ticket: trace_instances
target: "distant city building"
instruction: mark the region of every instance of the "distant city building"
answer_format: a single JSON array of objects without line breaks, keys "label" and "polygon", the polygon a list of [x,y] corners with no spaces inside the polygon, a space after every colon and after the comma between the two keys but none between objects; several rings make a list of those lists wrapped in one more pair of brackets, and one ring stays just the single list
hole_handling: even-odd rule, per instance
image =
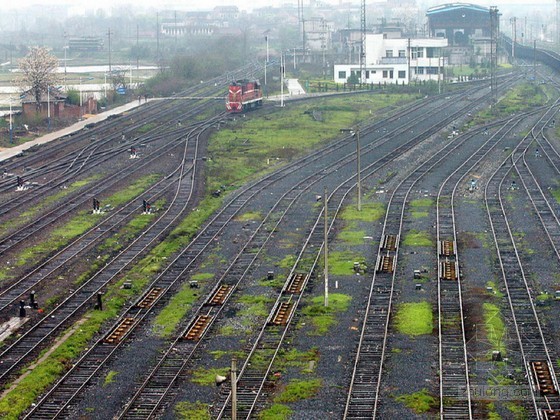
[{"label": "distant city building", "polygon": [[432,7],[427,12],[429,36],[447,39],[449,46],[446,51],[450,64],[468,64],[473,61],[479,64],[490,56],[491,36],[492,31],[489,8],[467,3],[451,3]]},{"label": "distant city building", "polygon": [[[407,84],[412,81],[438,80],[443,77],[443,69],[446,64],[443,55],[443,49],[448,45],[446,39],[438,38],[389,38],[384,34],[366,34],[366,43],[364,72],[361,82],[372,84]],[[356,81],[360,79],[359,53],[354,64],[338,64],[334,66],[334,82],[345,83],[353,75]]]},{"label": "distant city building", "polygon": [[103,49],[103,39],[96,37],[78,37],[74,38],[70,38],[68,41],[68,46],[70,50],[77,51],[99,51]]}]

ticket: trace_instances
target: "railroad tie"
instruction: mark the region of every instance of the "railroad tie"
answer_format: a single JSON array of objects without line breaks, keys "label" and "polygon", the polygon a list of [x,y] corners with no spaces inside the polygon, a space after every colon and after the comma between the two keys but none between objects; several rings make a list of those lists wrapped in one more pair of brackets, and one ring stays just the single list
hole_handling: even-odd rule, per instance
[{"label": "railroad tie", "polygon": [[382,240],[382,249],[386,251],[396,251],[397,237],[394,235],[384,235],[383,239]]},{"label": "railroad tie", "polygon": [[378,261],[378,265],[376,269],[377,272],[381,272],[392,273],[393,271],[393,265],[394,257],[389,255],[382,255],[380,259]]},{"label": "railroad tie", "polygon": [[121,340],[124,335],[129,331],[135,322],[135,318],[127,317],[110,333],[107,336],[104,340],[105,342],[110,344],[115,343]]},{"label": "railroad tie", "polygon": [[271,324],[279,326],[286,325],[293,306],[291,302],[282,302],[278,307],[271,322]]},{"label": "railroad tie", "polygon": [[286,290],[290,293],[295,294],[300,293],[303,286],[304,281],[306,277],[306,274],[302,273],[292,273],[289,284]]},{"label": "railroad tie", "polygon": [[161,293],[162,292],[162,288],[158,287],[154,287],[148,291],[143,299],[137,305],[137,307],[143,308],[147,308],[151,306],[152,306],[156,299]]},{"label": "railroad tie", "polygon": [[213,316],[207,315],[199,315],[191,327],[183,337],[186,340],[192,340],[192,341],[200,339],[204,332],[208,326]]},{"label": "railroad tie", "polygon": [[550,369],[547,361],[531,361],[530,363],[534,381],[538,390],[541,395],[557,395],[558,391],[552,378]]},{"label": "railroad tie", "polygon": [[212,297],[209,302],[210,305],[219,305],[223,304],[229,293],[231,289],[231,285],[222,284],[215,293]]},{"label": "railroad tie", "polygon": [[457,276],[456,263],[453,261],[444,260],[446,261],[442,261],[441,265],[442,279],[447,280],[457,280]]}]

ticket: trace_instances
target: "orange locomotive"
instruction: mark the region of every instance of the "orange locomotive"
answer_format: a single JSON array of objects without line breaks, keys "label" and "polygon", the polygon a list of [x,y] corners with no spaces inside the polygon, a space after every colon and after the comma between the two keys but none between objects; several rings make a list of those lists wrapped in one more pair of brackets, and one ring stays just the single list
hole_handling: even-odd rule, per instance
[{"label": "orange locomotive", "polygon": [[258,80],[245,80],[247,79],[234,82],[229,86],[229,91],[226,103],[226,108],[228,112],[239,113],[262,105],[262,92],[260,84]]}]

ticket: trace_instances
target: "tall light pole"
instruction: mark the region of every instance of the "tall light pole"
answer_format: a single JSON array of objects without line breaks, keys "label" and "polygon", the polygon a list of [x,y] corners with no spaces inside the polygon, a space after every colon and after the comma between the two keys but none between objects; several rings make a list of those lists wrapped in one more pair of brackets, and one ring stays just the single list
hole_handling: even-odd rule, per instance
[{"label": "tall light pole", "polygon": [[12,117],[13,119],[12,112],[12,98],[10,95],[9,101],[10,101],[9,105],[10,105],[9,126],[9,130],[10,144],[14,143],[13,142],[13,126]]},{"label": "tall light pole", "polygon": [[110,28],[109,28],[107,33],[108,37],[108,44],[109,62],[109,70],[110,74],[112,72],[111,55],[111,35],[112,33]]},{"label": "tall light pole", "polygon": [[269,60],[269,44],[268,37],[269,36],[265,35],[266,47],[266,60],[264,68],[264,81],[265,87],[266,89],[267,81],[267,68]]},{"label": "tall light pole", "polygon": [[47,85],[47,113],[48,127],[49,132],[50,130],[51,125],[50,114],[50,88],[48,84]]},{"label": "tall light pole", "polygon": [[324,189],[324,306],[328,307],[329,282],[328,267],[328,216],[327,212],[328,202],[328,194],[326,186]]},{"label": "tall light pole", "polygon": [[231,360],[231,385],[232,389],[231,391],[232,395],[231,398],[232,410],[231,414],[232,420],[237,420],[237,361],[235,357]]},{"label": "tall light pole", "polygon": [[281,107],[284,107],[284,55],[282,51],[281,56],[281,68],[280,66],[281,78]]}]

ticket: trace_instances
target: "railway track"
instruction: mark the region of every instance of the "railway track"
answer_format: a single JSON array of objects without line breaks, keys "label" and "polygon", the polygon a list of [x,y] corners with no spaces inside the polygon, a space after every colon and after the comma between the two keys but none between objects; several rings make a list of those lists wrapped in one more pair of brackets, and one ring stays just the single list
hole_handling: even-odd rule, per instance
[{"label": "railway track", "polygon": [[[116,256],[101,270],[72,293],[55,309],[48,314],[0,354],[0,358],[3,362],[0,369],[0,380],[5,382],[8,376],[22,363],[37,352],[53,334],[64,325],[103,289],[105,285],[111,281],[137,258],[157,241],[178,219],[183,213],[191,199],[194,177],[190,175],[196,171],[198,142],[191,139],[196,134],[192,132],[185,143],[183,159],[178,173],[180,177],[173,201],[168,208],[152,225]],[[196,135],[202,130],[198,129]]]},{"label": "railway track", "polygon": [[[163,290],[161,289],[165,290],[165,288],[163,288],[158,285],[154,285],[151,290],[156,290],[154,289]],[[182,270],[178,270],[175,266],[175,272],[181,271]],[[212,237],[212,235],[208,235],[206,232],[206,237]],[[195,324],[197,324],[197,321],[195,321]],[[158,291],[158,295],[160,294]],[[127,318],[126,316],[125,319]],[[138,324],[133,324],[136,325]],[[151,293],[150,291],[149,293]]]},{"label": "railway track", "polygon": [[[560,402],[558,385],[552,360],[556,360],[556,353],[549,347],[535,307],[534,300],[525,273],[518,248],[508,220],[504,196],[506,188],[504,184],[507,177],[524,156],[534,139],[531,133],[523,138],[511,154],[494,173],[485,190],[485,201],[497,254],[508,303],[511,311],[514,332],[519,346],[521,362],[526,375],[531,407],[536,418],[552,418],[560,412]],[[533,133],[540,131],[556,112],[553,105],[532,130]],[[538,188],[531,193],[538,194]],[[526,183],[526,188],[531,189],[530,185]]]},{"label": "railway track", "polygon": [[459,264],[456,218],[454,207],[454,202],[457,191],[466,176],[481,162],[485,160],[490,152],[501,144],[503,140],[522,120],[518,118],[514,120],[509,120],[504,123],[462,164],[450,175],[444,181],[439,189],[436,204],[437,266],[438,322],[440,415],[442,419],[448,418],[455,419],[465,418],[472,419],[474,413],[468,364],[463,297],[463,288]]},{"label": "railway track", "polygon": [[[442,150],[434,154],[431,158],[424,162],[399,184],[390,197],[380,239],[375,268],[361,330],[360,337],[343,418],[369,418],[377,416],[380,386],[386,347],[390,316],[393,302],[395,276],[405,207],[407,198],[411,190],[418,180],[431,171],[444,159],[448,157],[470,135],[461,137],[453,142],[442,146]],[[468,416],[470,404],[465,405]]]}]

